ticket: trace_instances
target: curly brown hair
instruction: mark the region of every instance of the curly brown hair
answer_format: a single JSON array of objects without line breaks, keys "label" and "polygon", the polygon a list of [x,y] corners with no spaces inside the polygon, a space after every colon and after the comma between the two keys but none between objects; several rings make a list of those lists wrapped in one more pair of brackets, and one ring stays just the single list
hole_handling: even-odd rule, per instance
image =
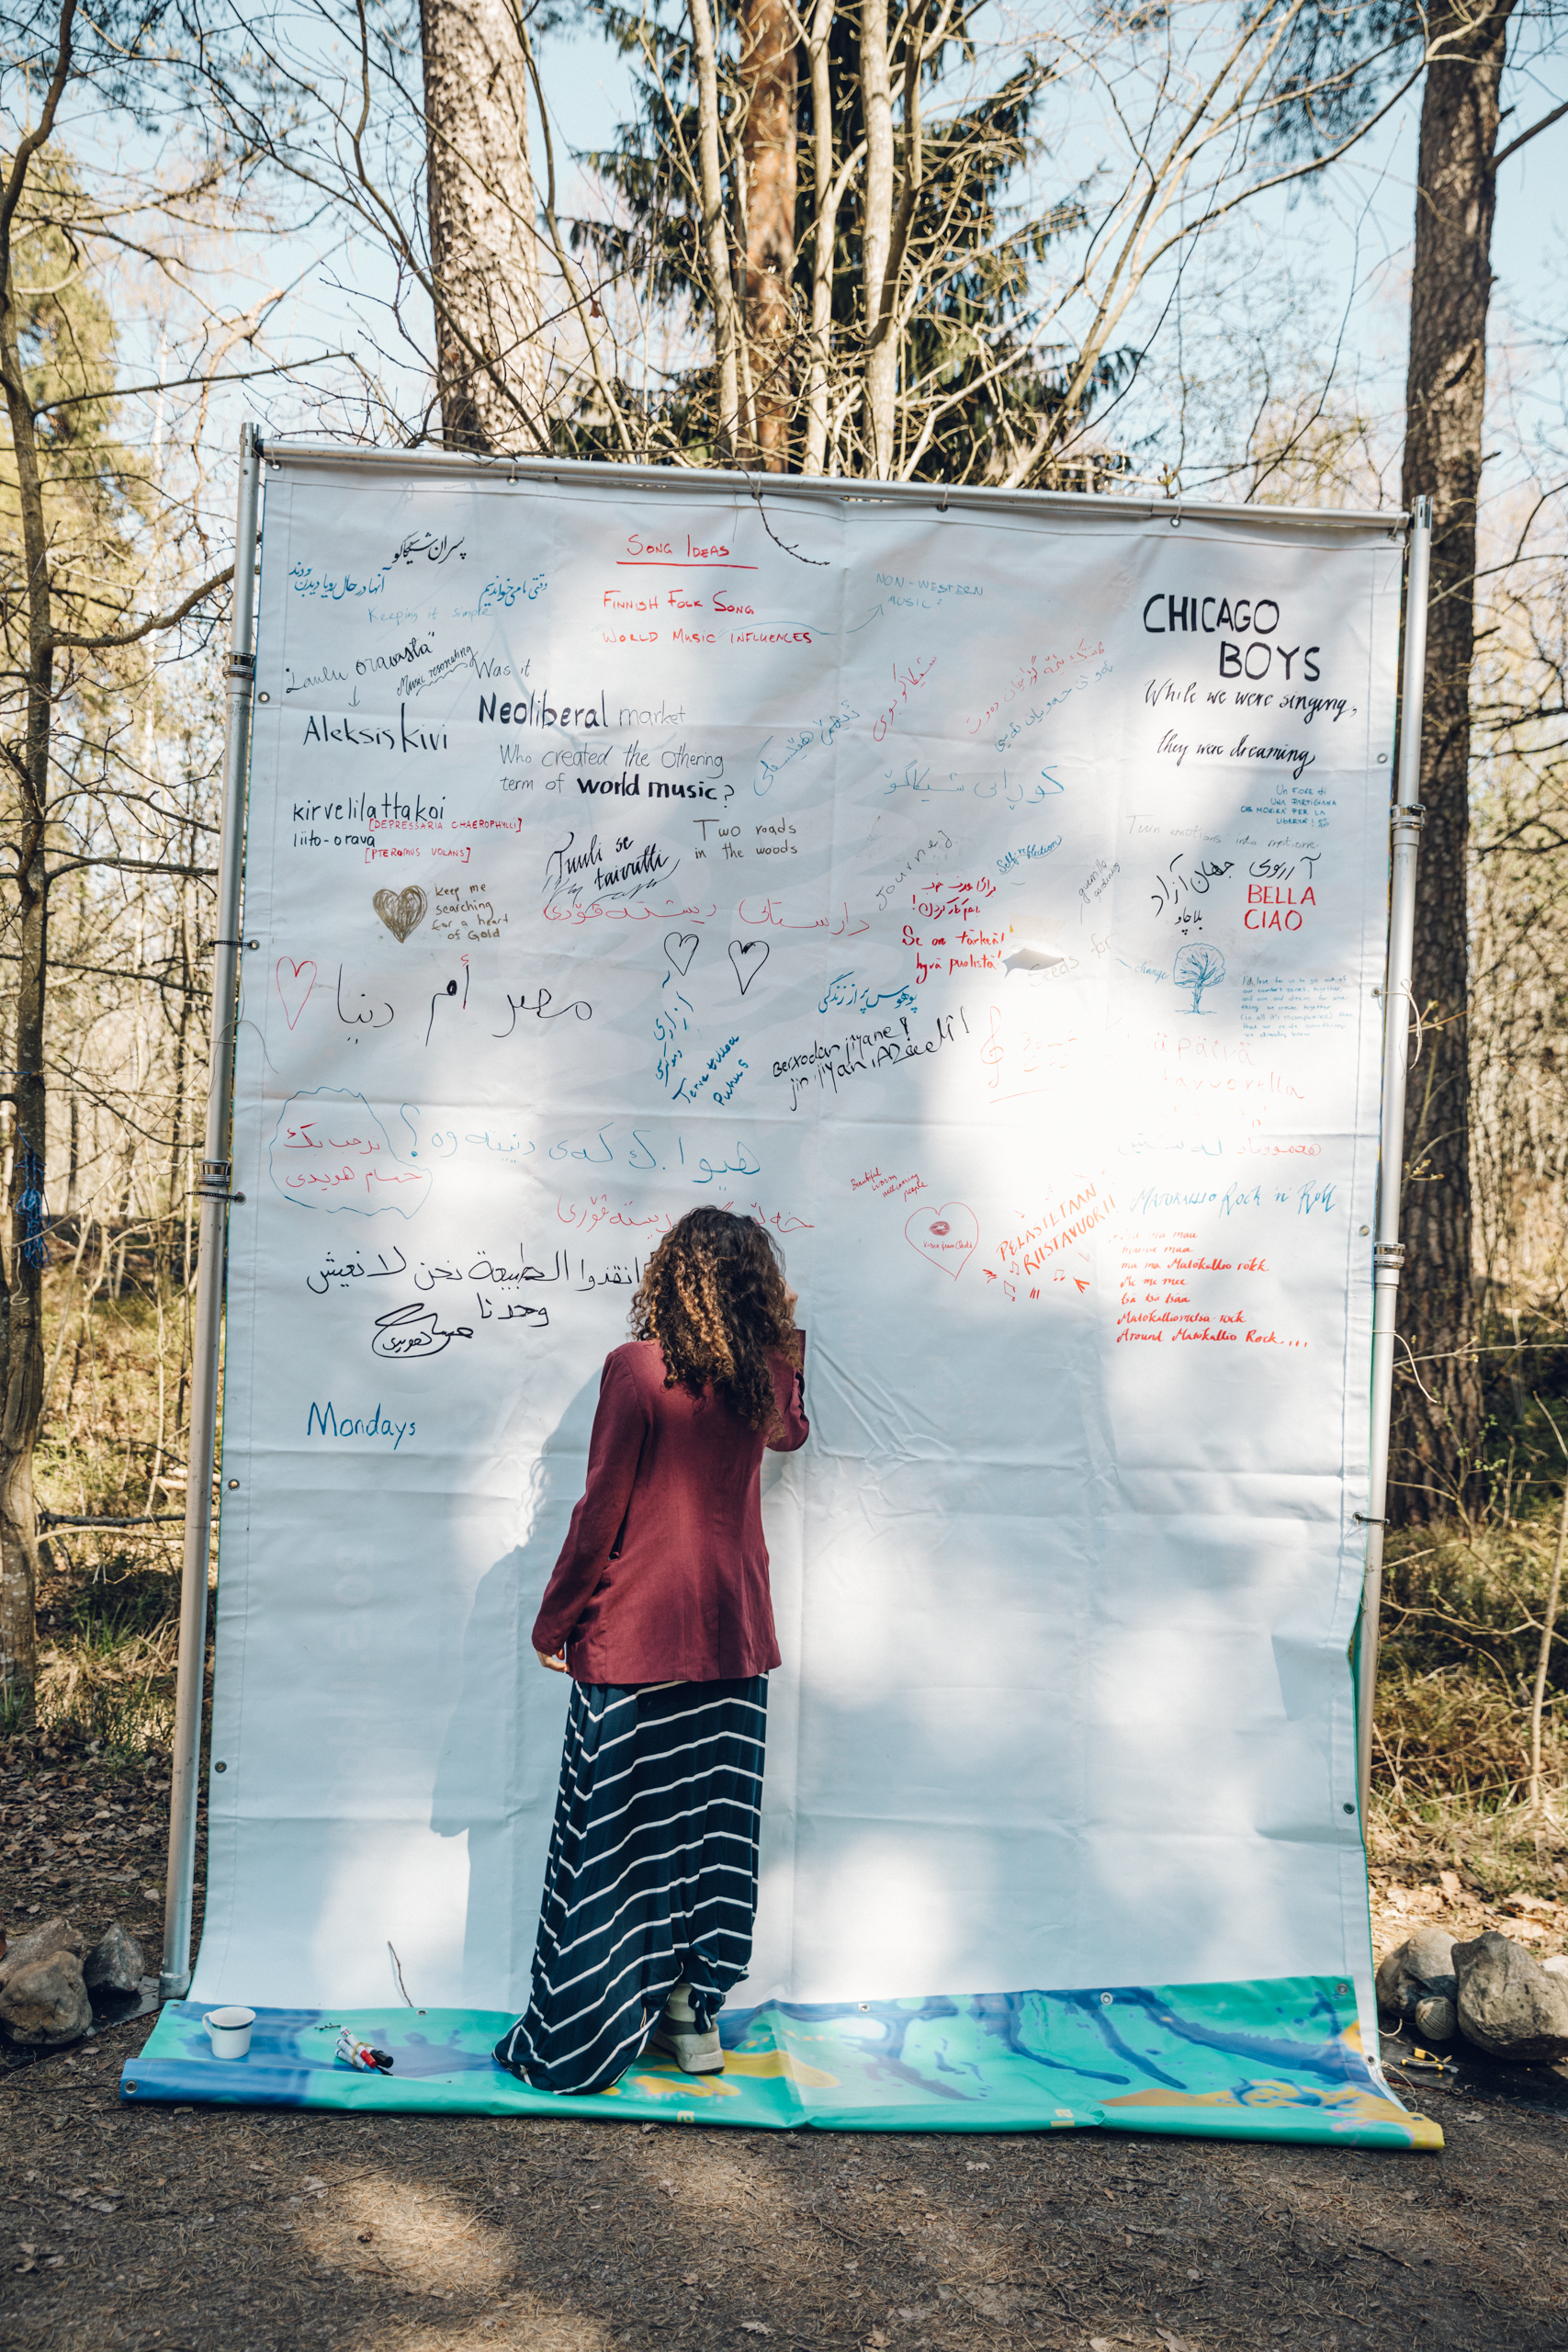
[{"label": "curly brown hair", "polygon": [[658,1341],[664,1360],[666,1387],[682,1386],[696,1396],[711,1385],[752,1430],[772,1430],[780,1419],[769,1358],[779,1355],[798,1367],[801,1351],[793,1323],[794,1300],[784,1282],[782,1260],[773,1238],[756,1221],[713,1206],[690,1211],[661,1238],[646,1268],[630,1313],[634,1338]]}]

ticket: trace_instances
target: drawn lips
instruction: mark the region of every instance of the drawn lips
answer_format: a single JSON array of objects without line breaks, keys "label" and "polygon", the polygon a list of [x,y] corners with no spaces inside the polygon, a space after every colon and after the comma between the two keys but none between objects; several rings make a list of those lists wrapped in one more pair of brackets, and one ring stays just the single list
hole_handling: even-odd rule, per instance
[{"label": "drawn lips", "polygon": [[965,1204],[952,1202],[936,1208],[922,1208],[911,1215],[905,1226],[906,1238],[913,1248],[942,1271],[956,1280],[978,1242],[978,1228],[976,1215]]},{"label": "drawn lips", "polygon": [[397,892],[383,888],[375,892],[372,903],[379,918],[401,944],[409,935],[423,920],[428,909],[426,895],[418,886],[410,885]]},{"label": "drawn lips", "polygon": [[279,957],[275,971],[276,983],[290,1030],[294,1027],[310,996],[317,977],[317,967],[313,959],[297,962],[286,957]]}]

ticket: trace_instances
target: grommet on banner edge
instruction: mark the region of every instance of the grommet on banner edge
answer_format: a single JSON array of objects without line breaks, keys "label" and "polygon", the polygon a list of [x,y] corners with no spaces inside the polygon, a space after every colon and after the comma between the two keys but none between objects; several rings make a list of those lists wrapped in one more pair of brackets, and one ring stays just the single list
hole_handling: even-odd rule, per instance
[{"label": "grommet on banner edge", "polygon": [[1384,1526],[1388,1523],[1384,1518],[1365,1515],[1355,1511],[1352,1515],[1355,1521],[1359,1524],[1370,1526]]}]

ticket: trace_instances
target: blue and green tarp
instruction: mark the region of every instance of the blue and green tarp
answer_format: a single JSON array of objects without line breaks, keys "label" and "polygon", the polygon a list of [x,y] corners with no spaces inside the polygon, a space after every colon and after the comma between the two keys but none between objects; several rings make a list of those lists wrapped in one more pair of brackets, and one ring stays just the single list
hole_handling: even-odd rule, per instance
[{"label": "blue and green tarp", "polygon": [[[688,2076],[660,2057],[637,2062],[609,2091],[571,2098],[529,2090],[493,2063],[492,2046],[511,2019],[507,2013],[458,2009],[259,2009],[245,2058],[215,2059],[197,2003],[171,2002],[121,2079],[127,2101],[699,2122],[767,2129],[988,2132],[1083,2128],[1405,2150],[1442,2146],[1438,2127],[1402,2108],[1366,2055],[1348,1980],[1301,1977],[1177,1987],[1119,1987],[815,2004],[774,2002],[722,2015],[723,2074]],[[393,2056],[392,2074],[364,2074],[334,2060],[343,2026]]]}]

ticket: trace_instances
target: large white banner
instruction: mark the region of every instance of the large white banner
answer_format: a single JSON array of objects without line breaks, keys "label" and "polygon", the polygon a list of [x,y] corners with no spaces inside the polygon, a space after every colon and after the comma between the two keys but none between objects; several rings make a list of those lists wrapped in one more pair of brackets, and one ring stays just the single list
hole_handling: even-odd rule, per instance
[{"label": "large white banner", "polygon": [[687,1208],[713,1201],[764,1219],[803,1297],[810,1444],[770,1466],[765,1511],[784,1666],[772,1683],[762,1902],[748,1998],[808,2000],[1342,1973],[1368,1987],[1348,1644],[1360,1586],[1393,683],[1402,547],[1386,520],[1179,514],[1102,501],[879,500],[850,485],[754,496],[702,477],[469,470],[284,453],[266,466],[231,1246],[209,1889],[195,1997],[347,2006],[392,1998],[389,1943],[418,2004],[522,2006],[558,1762],[565,1689],[534,1664],[527,1634],[580,1487],[599,1376],[652,1243]]}]

